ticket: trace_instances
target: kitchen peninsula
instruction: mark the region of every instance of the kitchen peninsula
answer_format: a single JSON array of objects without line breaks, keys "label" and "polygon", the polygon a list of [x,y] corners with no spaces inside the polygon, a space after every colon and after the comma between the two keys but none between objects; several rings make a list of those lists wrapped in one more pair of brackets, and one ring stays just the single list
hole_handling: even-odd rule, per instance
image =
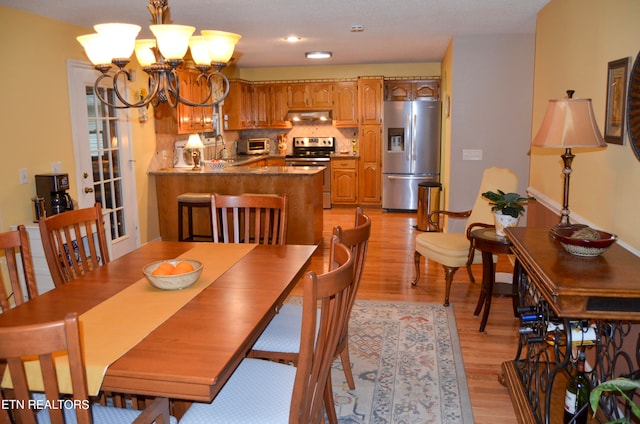
[{"label": "kitchen peninsula", "polygon": [[[288,217],[287,244],[319,244],[322,240],[323,217],[322,190],[323,167],[252,166],[239,165],[229,166],[216,170],[211,170],[203,166],[200,170],[168,168],[148,172],[155,178],[160,234],[163,241],[174,241],[178,239],[178,214],[177,195],[189,192],[229,194],[255,193],[262,194],[275,193],[288,195]],[[193,214],[196,227],[210,222],[204,212],[196,209]]]}]

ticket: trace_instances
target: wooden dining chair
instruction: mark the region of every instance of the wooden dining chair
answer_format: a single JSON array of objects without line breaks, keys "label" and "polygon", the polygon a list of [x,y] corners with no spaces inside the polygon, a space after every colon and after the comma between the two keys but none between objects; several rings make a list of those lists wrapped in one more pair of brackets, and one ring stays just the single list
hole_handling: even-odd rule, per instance
[{"label": "wooden dining chair", "polygon": [[[6,359],[13,388],[4,392],[4,399],[14,406],[11,412],[15,421],[25,424],[75,422],[79,424],[124,423],[155,423],[166,424],[171,422],[168,399],[164,398],[157,398],[143,411],[90,404],[81,345],[78,318],[77,313],[68,313],[63,320],[15,327],[0,327],[0,358]],[[61,393],[58,376],[63,376],[65,372],[57,368],[55,358],[65,353],[68,358],[69,369],[66,373],[71,384],[72,392],[68,395]],[[37,361],[40,365],[43,386],[34,391],[29,387],[26,361]],[[0,422],[4,421],[10,413],[7,409],[2,409]],[[41,409],[33,407],[47,405],[60,406]]]},{"label": "wooden dining chair", "polygon": [[215,193],[211,195],[212,227],[214,242],[233,243],[250,243],[282,245],[286,244],[287,223],[287,195],[253,194],[229,195],[221,195]]},{"label": "wooden dining chair", "polygon": [[29,239],[26,229],[24,225],[18,225],[16,230],[0,233],[0,247],[4,252],[7,268],[8,282],[3,282],[0,277],[0,312],[4,311],[14,306],[22,304],[25,300],[22,279],[28,300],[37,296],[38,292]]},{"label": "wooden dining chair", "polygon": [[[333,237],[331,247],[332,270],[318,276],[313,270],[303,276],[303,305],[302,326],[297,367],[276,362],[253,358],[244,358],[212,403],[193,403],[180,420],[181,424],[225,422],[256,424],[261,423],[282,423],[313,424],[320,423],[325,415],[323,405],[327,395],[327,384],[331,367],[340,338],[353,285],[353,266],[354,260],[349,248],[339,243],[337,237]],[[320,302],[320,313],[317,307]]]},{"label": "wooden dining chair", "polygon": [[101,205],[97,202],[94,207],[72,210],[48,217],[44,217],[39,220],[39,226],[46,259],[55,286],[58,287],[83,275],[87,272],[96,269],[110,261]]},{"label": "wooden dining chair", "polygon": [[[302,307],[294,304],[285,303],[263,332],[253,347],[249,356],[281,362],[296,364],[298,360],[302,318]],[[351,248],[351,252],[354,259],[354,278],[353,289],[350,293],[345,322],[335,354],[340,356],[345,376],[350,389],[355,389],[355,382],[352,372],[348,346],[348,322],[355,299],[364,267],[367,249],[371,231],[371,219],[358,207],[356,211],[355,227],[344,230],[341,226],[334,227],[333,234],[341,243]],[[330,402],[326,405],[329,422],[333,424],[337,422],[332,396]]]}]

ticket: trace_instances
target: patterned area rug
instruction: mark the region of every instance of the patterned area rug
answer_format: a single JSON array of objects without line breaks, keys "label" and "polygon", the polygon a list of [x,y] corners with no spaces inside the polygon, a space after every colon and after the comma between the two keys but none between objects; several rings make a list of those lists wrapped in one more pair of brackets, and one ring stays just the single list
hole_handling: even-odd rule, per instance
[{"label": "patterned area rug", "polygon": [[453,309],[438,304],[356,301],[350,321],[350,354],[356,390],[349,390],[339,358],[334,363],[332,373],[334,397],[339,424],[368,423],[410,424],[427,423],[474,423]]}]

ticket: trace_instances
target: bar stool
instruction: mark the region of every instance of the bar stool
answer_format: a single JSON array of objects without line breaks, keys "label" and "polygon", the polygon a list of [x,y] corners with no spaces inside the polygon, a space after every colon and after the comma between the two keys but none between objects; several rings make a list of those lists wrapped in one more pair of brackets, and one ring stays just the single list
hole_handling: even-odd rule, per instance
[{"label": "bar stool", "polygon": [[[177,196],[178,204],[178,241],[193,241],[197,238],[205,239],[207,241],[213,241],[212,231],[208,234],[204,235],[194,234],[193,225],[193,208],[207,208],[209,212],[209,226],[211,226],[211,193],[184,193]],[[188,231],[186,238],[183,232],[183,217],[185,207],[187,211],[188,223],[187,221]]]}]

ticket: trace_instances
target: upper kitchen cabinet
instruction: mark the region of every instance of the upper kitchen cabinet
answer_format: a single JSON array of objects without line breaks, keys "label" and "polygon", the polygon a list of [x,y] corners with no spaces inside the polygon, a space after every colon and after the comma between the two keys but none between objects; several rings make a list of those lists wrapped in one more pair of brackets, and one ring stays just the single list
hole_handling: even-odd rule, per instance
[{"label": "upper kitchen cabinet", "polygon": [[268,114],[269,118],[268,124],[269,128],[291,128],[291,123],[285,119],[288,111],[287,98],[288,93],[286,84],[280,83],[270,84],[270,94]]},{"label": "upper kitchen cabinet", "polygon": [[289,84],[288,89],[288,108],[293,110],[308,109],[333,109],[333,83],[319,83],[311,82],[309,83],[297,83]]},{"label": "upper kitchen cabinet", "polygon": [[357,81],[345,81],[343,82],[335,82],[333,89],[333,125],[336,127],[343,127],[350,128],[357,127],[358,123],[358,98]]},{"label": "upper kitchen cabinet", "polygon": [[436,79],[431,80],[386,80],[384,86],[384,99],[387,101],[395,101],[428,100],[439,100],[439,89],[440,81]]},{"label": "upper kitchen cabinet", "polygon": [[253,106],[252,85],[246,81],[236,80],[231,80],[229,93],[223,104],[223,124],[225,130],[240,130],[253,128],[254,119],[253,114]]},{"label": "upper kitchen cabinet", "polygon": [[[188,134],[199,132],[213,132],[213,107],[196,107],[190,106],[180,103],[174,108],[166,103],[161,103],[156,107],[154,112],[156,119],[164,121],[160,125],[164,127],[167,133]],[[180,83],[180,96],[194,103],[200,103],[206,100],[208,92],[208,87],[198,81],[199,72],[191,69],[178,69],[177,72]]]},{"label": "upper kitchen cabinet", "polygon": [[360,125],[382,125],[383,91],[383,77],[378,77],[372,78],[367,77],[358,79],[358,95],[359,101]]}]

